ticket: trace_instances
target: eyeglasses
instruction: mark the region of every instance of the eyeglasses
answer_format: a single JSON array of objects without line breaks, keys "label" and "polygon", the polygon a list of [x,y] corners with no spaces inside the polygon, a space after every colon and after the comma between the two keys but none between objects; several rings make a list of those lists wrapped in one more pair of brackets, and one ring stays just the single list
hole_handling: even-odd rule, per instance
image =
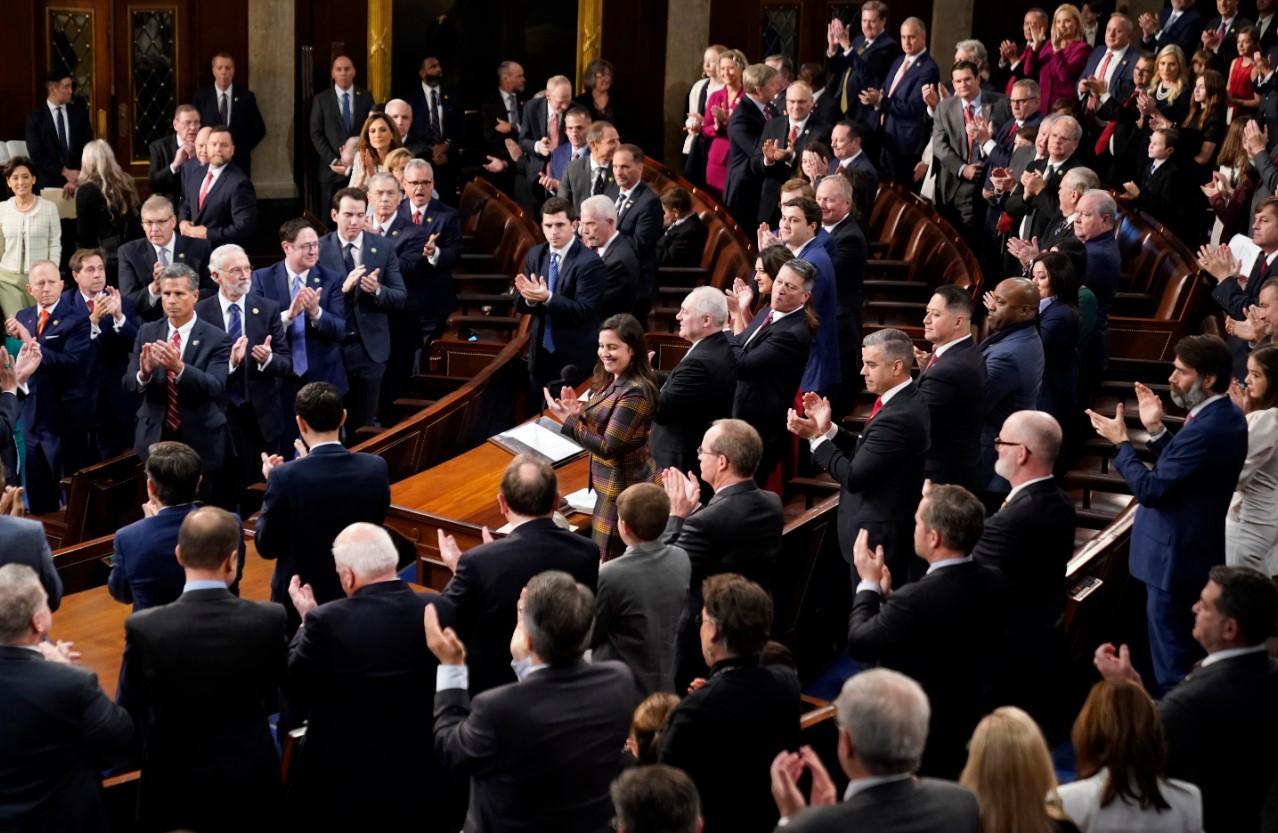
[{"label": "eyeglasses", "polygon": [[698,456],[703,456],[707,455],[712,456],[720,456],[720,453],[711,450],[700,448],[698,448],[696,452]]},{"label": "eyeglasses", "polygon": [[236,267],[232,267],[219,270],[219,273],[231,275],[243,276],[251,273],[251,267],[244,267],[238,266]]},{"label": "eyeglasses", "polygon": [[317,242],[299,243],[291,243],[288,245],[292,248],[298,249],[305,251],[317,250],[319,246],[318,240]]},{"label": "eyeglasses", "polygon": [[173,221],[175,217],[171,217],[161,220],[142,220],[142,226],[149,228],[155,228],[162,227]]},{"label": "eyeglasses", "polygon": [[993,445],[996,447],[1004,446],[1015,447],[1022,447],[1026,449],[1027,454],[1033,453],[1031,450],[1026,444],[1022,443],[1013,442],[1002,440],[1000,436],[993,439]]}]

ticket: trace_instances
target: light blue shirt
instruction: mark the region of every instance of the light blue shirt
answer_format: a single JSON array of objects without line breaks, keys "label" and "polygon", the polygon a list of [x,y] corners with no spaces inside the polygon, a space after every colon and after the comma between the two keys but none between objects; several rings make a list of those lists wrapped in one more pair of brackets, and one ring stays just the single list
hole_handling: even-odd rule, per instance
[{"label": "light blue shirt", "polygon": [[200,590],[219,589],[226,590],[228,586],[225,582],[218,580],[192,580],[185,583],[183,589],[183,593]]}]

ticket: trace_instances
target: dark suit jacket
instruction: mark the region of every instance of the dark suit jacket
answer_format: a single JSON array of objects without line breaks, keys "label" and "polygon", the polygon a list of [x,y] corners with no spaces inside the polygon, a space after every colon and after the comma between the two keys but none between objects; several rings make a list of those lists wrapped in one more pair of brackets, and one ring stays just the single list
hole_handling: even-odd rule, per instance
[{"label": "dark suit jacket", "polygon": [[638,299],[650,301],[656,298],[656,244],[663,234],[663,211],[658,195],[643,181],[637,183],[618,213],[617,231],[627,237],[634,250],[639,262],[641,282]]},{"label": "dark suit jacket", "polygon": [[[1278,275],[1278,258],[1272,263],[1267,263],[1258,277],[1250,272],[1245,288],[1241,288],[1237,277],[1231,277],[1219,282],[1212,291],[1212,297],[1224,312],[1228,316],[1237,321],[1245,320],[1246,308],[1258,304],[1260,289],[1269,280]],[[1233,335],[1226,335],[1226,341],[1233,357],[1233,375],[1241,380],[1245,378],[1247,359],[1253,350],[1251,344],[1245,340]]]},{"label": "dark suit jacket", "polygon": [[1166,25],[1172,10],[1169,5],[1158,12],[1159,32],[1152,39],[1140,38],[1142,48],[1149,52],[1156,53],[1170,43],[1180,46],[1187,58],[1201,47],[1201,36],[1204,26],[1204,21],[1198,9],[1192,6],[1186,9],[1171,26]]},{"label": "dark suit jacket", "polygon": [[[864,268],[868,259],[868,243],[860,224],[850,214],[836,225],[823,242],[831,261],[837,289],[837,308],[840,316],[851,315],[859,322],[863,297]],[[842,367],[842,374],[847,380],[853,372],[853,367]],[[841,344],[845,356],[851,346],[854,350],[857,345]]]},{"label": "dark suit jacket", "polygon": [[183,170],[181,166],[176,174],[170,169],[177,152],[177,137],[175,133],[152,141],[148,147],[149,153],[148,181],[152,194],[159,194],[168,198],[173,205],[175,214],[181,206]]},{"label": "dark suit jacket", "polygon": [[488,831],[563,831],[567,833],[596,833],[606,829],[614,810],[608,792],[622,759],[618,751],[628,734],[632,711],[637,702],[633,678],[626,666],[613,662],[590,664],[580,661],[566,666],[550,666],[534,672],[522,682],[504,685],[471,698],[461,688],[438,691],[435,696],[435,751],[442,766],[453,772],[471,776],[470,805],[465,829]]},{"label": "dark suit jacket", "polygon": [[[1133,67],[1139,56],[1139,50],[1133,42],[1127,48],[1110,75],[1111,82],[1107,91],[1110,97],[1122,101],[1131,95],[1134,89]],[[1109,50],[1102,38],[1100,43],[1094,48],[1085,65],[1080,78],[1098,77],[1100,66]],[[1080,99],[1085,103],[1087,98]]]},{"label": "dark suit jacket", "polygon": [[[391,227],[388,235],[400,256],[400,273],[408,294],[409,304],[416,306],[419,315],[424,313],[440,321],[456,307],[456,296],[451,272],[461,255],[462,235],[459,217],[456,210],[437,199],[432,199],[425,207],[421,224],[415,225],[411,222],[411,209],[407,200],[401,203],[395,223]],[[421,254],[426,240],[432,234],[437,235],[436,240],[439,256],[435,264],[431,265]],[[409,240],[414,233],[420,233],[422,239],[410,246]]]},{"label": "dark suit jacket", "polygon": [[995,145],[986,157],[986,167],[984,183],[983,187],[992,187],[990,177],[991,172],[998,167],[1010,167],[1012,159],[1016,135],[1020,130],[1032,127],[1037,128],[1042,118],[1039,112],[1035,111],[1025,120],[1023,125],[1018,125],[1015,119],[1009,118],[1000,125],[993,137]]},{"label": "dark suit jacket", "polygon": [[765,166],[761,148],[764,141],[774,140],[781,148],[788,148],[790,119],[782,110],[779,115],[767,121],[759,138],[759,151],[751,161],[751,173],[761,181],[760,199],[757,218],[758,223],[771,223],[780,216],[779,205],[780,187],[787,180],[795,176],[802,176],[801,165],[803,150],[816,141],[829,146],[832,126],[821,122],[814,113],[809,115],[803,130],[796,135],[794,145],[795,155],[789,160]]},{"label": "dark suit jacket", "polygon": [[1036,408],[1043,375],[1044,359],[1042,343],[1032,320],[990,334],[980,345],[986,372],[985,401],[981,432],[983,488],[995,492],[1008,492],[1007,481],[994,473],[995,448],[993,442],[1007,417],[1017,411]]},{"label": "dark suit jacket", "polygon": [[372,97],[367,89],[354,85],[350,89],[351,126],[349,132],[344,126],[341,109],[335,85],[329,83],[312,98],[309,125],[311,143],[316,152],[320,182],[336,183],[339,178],[329,170],[329,164],[339,158],[342,145],[349,137],[358,135],[372,107]]},{"label": "dark suit jacket", "polygon": [[[230,129],[236,152],[237,163],[247,174],[251,170],[250,159],[251,151],[259,144],[266,134],[265,124],[257,104],[255,93],[233,82],[230,97]],[[191,102],[199,111],[202,125],[222,125],[219,104],[219,96],[215,86],[210,84],[197,90]]]},{"label": "dark suit jacket", "polygon": [[[143,238],[123,244],[118,251],[120,292],[136,309],[142,321],[155,321],[162,317],[163,311],[159,299],[152,300],[148,290],[153,280],[153,269],[157,261],[156,249],[147,239]],[[217,286],[210,278],[207,267],[211,249],[208,241],[183,236],[174,231],[174,262],[189,266],[200,275],[201,297],[206,297],[217,292]]]},{"label": "dark suit jacket", "polygon": [[[325,381],[335,385],[343,394],[348,389],[348,383],[340,348],[346,331],[346,308],[340,288],[346,275],[328,271],[317,264],[307,273],[308,285],[320,292],[320,305],[323,311],[317,321],[307,315],[305,325],[305,347],[308,363],[304,381]],[[292,301],[287,268],[282,260],[272,266],[254,270],[250,297],[264,297],[276,302],[281,310],[286,310]],[[285,327],[295,369],[300,345],[293,342],[292,327]]]},{"label": "dark suit jacket", "polygon": [[120,700],[134,717],[142,738],[142,776],[138,805],[141,830],[189,829],[207,831],[272,830],[282,795],[278,760],[268,721],[286,665],[285,614],[279,605],[241,600],[221,588],[188,591],[173,603],[133,614],[125,623],[126,637]]},{"label": "dark suit jacket", "polygon": [[186,516],[199,507],[195,502],[161,508],[155,516],[141,519],[121,528],[115,533],[113,562],[108,578],[108,587],[111,597],[121,603],[132,604],[134,612],[175,602],[182,593],[185,582],[185,572],[175,555],[179,529]]},{"label": "dark suit jacket", "polygon": [[300,821],[317,829],[443,830],[439,812],[422,814],[415,802],[395,800],[352,802],[344,798],[351,790],[392,795],[430,795],[444,802],[443,780],[430,750],[433,736],[429,720],[420,719],[404,724],[386,720],[386,714],[413,713],[434,700],[437,661],[422,639],[423,610],[428,604],[436,606],[442,627],[453,626],[452,606],[435,593],[416,594],[406,582],[396,580],[366,585],[347,598],[330,601],[313,610],[291,642],[285,691],[295,717],[309,719],[303,748],[290,774]]},{"label": "dark suit jacket", "polygon": [[[552,329],[556,355],[562,364],[574,364],[580,368],[593,367],[597,341],[597,333],[602,311],[607,282],[607,271],[601,259],[576,238],[559,265],[559,275],[556,287],[549,302],[530,306],[519,296],[514,306],[518,313],[528,313],[533,316],[530,334],[530,351],[533,367],[539,367],[544,350],[542,342],[545,328],[549,325]],[[539,244],[531,249],[526,256],[524,274],[547,278],[550,262],[548,244]]]},{"label": "dark suit jacket", "polygon": [[[515,138],[523,151],[528,164],[543,169],[550,156],[541,156],[533,149],[537,142],[548,135],[548,99],[544,96],[539,96],[530,100],[523,106],[518,134]],[[563,131],[561,115],[561,140],[566,141]]]},{"label": "dark suit jacket", "polygon": [[[1037,159],[1029,163],[1027,169],[1044,174],[1046,184],[1042,191],[1029,200],[1024,199],[1023,188],[1018,181],[1016,187],[1004,202],[1004,210],[1015,219],[1012,236],[1023,236],[1028,239],[1033,236],[1041,236],[1045,230],[1062,217],[1059,206],[1059,187],[1065,173],[1080,164],[1076,154],[1058,165],[1050,178],[1046,178],[1046,170],[1050,162],[1049,158]],[[1022,220],[1027,214],[1030,218],[1030,232],[1026,235],[1019,235]]]},{"label": "dark suit jacket", "polygon": [[883,80],[882,95],[877,111],[882,116],[883,169],[890,172],[900,181],[909,182],[913,166],[918,160],[930,137],[927,112],[921,93],[923,85],[939,83],[939,70],[929,52],[915,58],[891,95],[887,93],[906,58],[903,54],[894,61]]},{"label": "dark suit jacket", "polygon": [[729,343],[737,362],[737,383],[733,403],[733,417],[747,421],[759,432],[764,443],[766,460],[768,447],[788,435],[785,429],[785,414],[792,405],[806,366],[813,339],[804,312],[800,309],[771,324],[747,343],[750,335],[759,329],[768,311],[762,310],[756,314],[750,326],[739,335],[729,336]]},{"label": "dark suit jacket", "polygon": [[0,757],[0,828],[19,831],[67,831],[104,832],[109,828],[100,795],[100,770],[126,762],[134,733],[133,721],[125,710],[111,702],[98,686],[96,676],[77,666],[48,661],[35,651],[19,646],[0,646]]},{"label": "dark suit jacket", "polygon": [[1077,416],[1077,388],[1079,372],[1078,346],[1080,321],[1078,311],[1054,300],[1040,315],[1038,324],[1044,357],[1043,375],[1037,401],[1038,409],[1048,412],[1062,425],[1070,424]]},{"label": "dark suit jacket", "polygon": [[[1233,60],[1238,57],[1237,44],[1237,33],[1240,28],[1253,25],[1250,21],[1236,11],[1213,57],[1210,68],[1215,69],[1227,77]],[[1211,18],[1203,28],[1203,31],[1218,31],[1223,19],[1218,15]],[[1197,47],[1202,49],[1200,40]]]},{"label": "dark suit jacket", "polygon": [[723,194],[723,204],[740,225],[753,228],[758,222],[758,210],[762,188],[761,178],[754,175],[751,162],[759,151],[760,141],[767,120],[762,109],[748,96],[743,96],[739,104],[732,113],[727,126],[727,136],[730,142]]},{"label": "dark suit jacket", "polygon": [[1140,194],[1133,202],[1134,206],[1149,213],[1161,222],[1179,234],[1187,231],[1184,204],[1188,196],[1181,165],[1173,158],[1162,162],[1156,171],[1152,171],[1152,162],[1144,165],[1134,180],[1140,189]]},{"label": "dark suit jacket", "polygon": [[0,393],[0,462],[4,467],[6,485],[21,485],[14,431],[21,416],[21,403],[16,393],[8,394]]},{"label": "dark suit jacket", "polygon": [[[486,152],[500,159],[508,160],[509,156],[504,143],[505,138],[518,139],[521,125],[521,115],[524,104],[524,97],[522,93],[516,93],[516,111],[512,120],[500,91],[494,88],[489,91],[480,102],[481,129]],[[497,119],[511,123],[513,128],[511,132],[503,134],[496,130]]]},{"label": "dark suit jacket", "polygon": [[1224,519],[1247,452],[1247,426],[1241,411],[1227,398],[1221,398],[1205,407],[1174,436],[1170,432],[1147,446],[1156,459],[1152,471],[1137,457],[1130,443],[1120,444],[1114,463],[1139,505],[1132,530],[1129,568],[1132,576],[1164,592],[1197,593],[1205,583],[1211,566],[1224,562]]},{"label": "dark suit jacket", "polygon": [[27,118],[24,136],[28,156],[32,162],[37,181],[36,188],[61,187],[66,181],[61,172],[63,168],[77,170],[81,169],[81,156],[84,146],[94,138],[88,111],[83,102],[73,99],[64,109],[67,123],[69,151],[59,142],[53,117],[46,100],[41,100]]},{"label": "dark suit jacket", "polygon": [[1278,740],[1278,718],[1271,707],[1278,695],[1278,662],[1261,652],[1221,660],[1194,670],[1158,703],[1168,742],[1167,776],[1194,782],[1202,789],[1204,830],[1254,831],[1275,829],[1273,786],[1278,764],[1272,752]]},{"label": "dark suit jacket", "polygon": [[[929,697],[932,713],[921,772],[938,777],[954,778],[962,767],[966,745],[977,723],[997,703],[997,686],[1006,640],[1008,590],[1006,581],[998,571],[973,562],[940,568],[898,589],[885,602],[877,591],[864,590],[855,594],[849,628],[848,652],[854,659],[897,670],[918,681]],[[954,685],[956,679],[966,680],[965,685]]]},{"label": "dark suit jacket", "polygon": [[203,207],[199,208],[199,194],[208,171],[208,166],[183,167],[183,198],[178,220],[191,220],[195,225],[206,226],[209,246],[214,249],[225,243],[248,245],[257,227],[257,196],[252,183],[239,167],[231,163],[217,178],[207,193]]},{"label": "dark suit jacket", "polygon": [[62,581],[53,563],[50,548],[42,525],[38,521],[11,516],[0,516],[0,566],[12,563],[27,565],[36,572],[48,597],[48,603],[51,611],[56,611],[60,605],[63,592]]},{"label": "dark suit jacket", "polygon": [[452,98],[442,85],[438,89],[439,106],[442,111],[441,133],[437,134],[430,128],[429,103],[419,78],[415,78],[411,92],[404,98],[412,108],[413,118],[409,133],[428,145],[433,145],[459,139],[464,132],[461,112],[455,105]]},{"label": "dark suit jacket", "polygon": [[[181,354],[185,367],[177,382],[181,423],[179,430],[180,438],[200,454],[203,472],[221,469],[229,450],[227,422],[223,407],[231,344],[226,332],[197,318]],[[140,328],[123,382],[126,388],[144,397],[138,413],[134,450],[145,461],[151,445],[161,439],[167,406],[167,371],[159,367],[145,384],[138,381],[140,351],[143,344],[169,340],[169,321],[162,319],[144,324]]]},{"label": "dark suit jacket", "polygon": [[515,680],[509,649],[510,637],[516,622],[516,604],[523,588],[535,575],[548,570],[562,570],[593,590],[598,584],[599,549],[590,539],[559,528],[548,518],[538,518],[522,524],[505,537],[463,553],[455,574],[443,591],[443,596],[455,606],[458,633],[467,648],[471,693],[476,694]]},{"label": "dark suit jacket", "polygon": [[865,426],[858,439],[842,429],[834,440],[820,443],[812,452],[813,461],[828,471],[841,486],[838,517],[840,551],[849,563],[854,542],[860,530],[868,530],[870,548],[882,545],[895,585],[907,581],[915,555],[913,543],[914,515],[922,488],[925,457],[930,444],[928,405],[912,383],[891,397]]},{"label": "dark suit jacket", "polygon": [[[388,311],[402,309],[407,301],[407,293],[399,269],[399,259],[390,240],[364,231],[362,236],[363,262],[367,275],[379,269],[380,292],[374,295],[364,291],[357,285],[344,295],[346,331],[345,336],[357,335],[370,359],[377,363],[385,363],[390,354],[390,328]],[[320,238],[319,263],[326,271],[340,275],[344,281],[348,271],[344,263],[340,240],[334,231]]]},{"label": "dark suit jacket", "polygon": [[[292,376],[291,352],[279,315],[279,306],[269,298],[249,294],[239,301],[243,334],[248,340],[245,357],[235,371],[228,373],[226,387],[228,400],[234,393],[252,404],[254,418],[267,443],[274,442],[285,430],[293,415],[284,413],[281,398],[281,380]],[[199,301],[196,306],[197,317],[226,332],[229,324],[225,319],[217,296]],[[252,348],[264,343],[270,337],[272,358],[263,371],[258,369],[258,363],[251,355]]]},{"label": "dark suit jacket", "polygon": [[618,232],[614,236],[602,256],[607,275],[605,291],[600,313],[601,320],[618,313],[634,313],[641,286],[641,281],[639,260],[628,238]]},{"label": "dark suit jacket", "polygon": [[961,485],[978,495],[984,486],[980,477],[980,440],[982,416],[985,400],[985,366],[980,349],[974,340],[969,338],[948,348],[917,380],[918,392],[928,407],[931,443],[925,460],[924,475],[935,483]]},{"label": "dark suit jacket", "polygon": [[[136,310],[129,298],[121,298],[123,322],[118,330],[111,319],[102,319],[98,337],[90,337],[90,347],[84,372],[87,382],[91,413],[96,413],[97,403],[104,397],[123,419],[131,421],[137,410],[137,399],[128,393],[121,383],[138,330]],[[89,317],[88,305],[77,286],[63,293],[59,308],[63,304],[85,318]]]},{"label": "dark suit jacket", "polygon": [[87,371],[93,348],[89,340],[89,324],[86,312],[79,311],[69,302],[61,298],[54,308],[42,334],[38,335],[38,306],[32,306],[18,311],[15,317],[40,345],[42,358],[38,369],[28,382],[28,394],[22,401],[22,419],[29,435],[44,435],[61,438],[90,425],[92,417],[90,409],[90,381]]},{"label": "dark suit jacket", "polygon": [[[557,195],[572,202],[574,212],[579,212],[581,203],[592,195],[594,179],[590,154],[588,152],[568,164],[562,177]],[[610,165],[606,165],[602,168],[606,171],[606,185],[602,193],[615,201],[619,193]]]},{"label": "dark suit jacket", "polygon": [[660,389],[650,437],[653,458],[660,470],[672,466],[682,471],[696,470],[697,462],[696,448],[714,420],[730,417],[731,401],[736,385],[736,361],[727,335],[718,332],[704,338],[671,370]]},{"label": "dark suit jacket", "polygon": [[704,686],[686,696],[672,712],[661,735],[660,762],[684,770],[693,781],[700,797],[702,814],[708,830],[766,833],[776,825],[777,813],[766,783],[771,762],[780,751],[797,749],[799,718],[799,682],[793,669],[784,665],[760,666],[757,657],[736,657],[716,663]]},{"label": "dark suit jacket", "polygon": [[766,587],[770,585],[774,565],[780,554],[783,523],[780,499],[776,494],[759,488],[753,481],[744,481],[718,490],[706,505],[686,518],[670,517],[662,538],[664,543],[678,546],[688,553],[691,564],[690,596],[694,596],[699,609],[701,583],[705,578],[722,573],[737,573]]},{"label": "dark suit jacket", "polygon": [[875,785],[833,806],[804,809],[791,818],[786,830],[795,833],[843,833],[854,830],[873,830],[888,833],[932,833],[943,830],[949,833],[979,833],[979,808],[974,795],[963,787],[947,781],[910,777],[902,780]]},{"label": "dark suit jacket", "polygon": [[683,221],[665,228],[654,247],[657,266],[682,267],[701,267],[708,231],[700,216],[693,212]]},{"label": "dark suit jacket", "polygon": [[271,599],[283,603],[291,618],[297,615],[286,590],[294,574],[313,587],[316,600],[322,604],[343,597],[331,553],[332,543],[340,532],[355,521],[381,525],[390,501],[388,471],[385,459],[370,454],[349,452],[337,444],[317,446],[307,457],[280,465],[271,471],[256,528],[256,547],[263,558],[277,561],[271,587]]},{"label": "dark suit jacket", "polygon": [[845,55],[840,49],[835,54],[826,58],[827,80],[826,94],[842,109],[843,88],[846,83],[848,106],[845,116],[855,119],[862,108],[858,96],[866,87],[879,88],[884,87],[889,68],[902,54],[901,46],[889,35],[883,32],[866,48],[864,34],[858,34],[852,39],[850,51]]}]

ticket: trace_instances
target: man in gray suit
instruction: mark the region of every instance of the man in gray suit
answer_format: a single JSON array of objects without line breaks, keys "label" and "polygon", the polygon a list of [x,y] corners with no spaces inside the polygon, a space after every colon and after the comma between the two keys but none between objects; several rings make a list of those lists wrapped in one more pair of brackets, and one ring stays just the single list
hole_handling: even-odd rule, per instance
[{"label": "man in gray suit", "polygon": [[965,239],[974,240],[984,223],[985,206],[981,196],[981,185],[985,177],[984,150],[967,128],[989,123],[991,131],[996,132],[1007,115],[1004,95],[981,89],[979,70],[975,63],[965,60],[954,62],[952,70],[954,93],[936,106],[932,143],[934,157],[938,165],[936,188],[936,201],[939,212]]},{"label": "man in gray suit", "polygon": [[800,833],[836,833],[849,830],[873,830],[882,833],[975,833],[979,828],[979,810],[975,796],[963,787],[948,781],[914,777],[926,743],[930,707],[926,694],[916,682],[900,672],[879,668],[859,672],[845,683],[836,701],[839,732],[837,751],[838,762],[850,781],[841,803],[811,807],[796,785],[806,769],[811,776],[813,805],[834,798],[835,785],[818,757],[807,747],[798,752],[781,752],[771,766],[772,790],[785,830]]},{"label": "man in gray suit", "polygon": [[668,521],[670,502],[663,488],[651,483],[639,483],[626,488],[617,499],[618,533],[628,547],[622,555],[600,567],[592,645],[592,660],[619,660],[631,668],[641,696],[660,691],[674,691],[677,634],[684,608],[691,570],[687,553],[679,547],[661,543],[660,537]]},{"label": "man in gray suit", "polygon": [[620,142],[618,132],[610,122],[600,120],[592,122],[586,132],[586,139],[589,152],[569,164],[561,180],[558,195],[571,203],[575,214],[579,213],[582,202],[588,197],[603,194],[615,201],[619,192],[612,173],[612,156]]}]

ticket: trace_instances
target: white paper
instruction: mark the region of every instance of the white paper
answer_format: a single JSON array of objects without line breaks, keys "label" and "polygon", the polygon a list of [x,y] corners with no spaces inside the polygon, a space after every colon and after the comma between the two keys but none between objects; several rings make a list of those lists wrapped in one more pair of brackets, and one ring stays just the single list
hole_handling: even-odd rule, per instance
[{"label": "white paper", "polygon": [[1229,242],[1229,247],[1232,253],[1241,262],[1241,275],[1250,275],[1261,249],[1248,235],[1236,234]]},{"label": "white paper", "polygon": [[581,452],[582,447],[570,439],[547,429],[534,421],[522,424],[502,433],[497,436],[515,440],[544,455],[555,463],[559,462]]},{"label": "white paper", "polygon": [[575,510],[583,514],[593,514],[595,507],[597,497],[597,493],[586,487],[571,493],[565,496],[565,501]]}]

